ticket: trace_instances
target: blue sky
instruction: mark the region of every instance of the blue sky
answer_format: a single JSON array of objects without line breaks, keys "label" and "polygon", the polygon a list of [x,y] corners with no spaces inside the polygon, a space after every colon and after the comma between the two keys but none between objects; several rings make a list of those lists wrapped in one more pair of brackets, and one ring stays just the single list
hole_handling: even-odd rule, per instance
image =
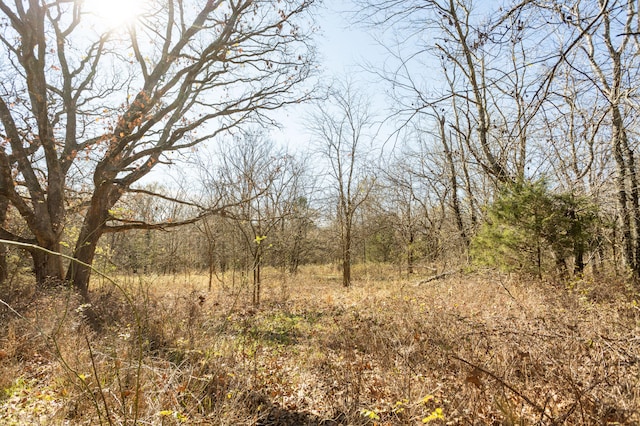
[{"label": "blue sky", "polygon": [[[378,44],[373,36],[361,25],[350,25],[350,13],[354,8],[350,0],[325,0],[316,13],[316,22],[320,30],[314,37],[319,56],[318,61],[321,68],[320,82],[327,83],[334,79],[343,79],[349,77],[369,91],[372,99],[372,110],[380,110],[380,119],[384,113],[384,95],[381,83],[372,83],[373,76],[362,69],[365,62],[382,63],[385,56],[384,48]],[[268,133],[277,146],[286,147],[293,153],[308,154],[312,135],[306,130],[305,120],[315,106],[310,103],[305,105],[297,105],[274,111],[271,116],[283,127],[279,130],[275,128]],[[216,151],[214,145],[204,144],[197,152]],[[173,175],[173,170],[162,169],[166,176]],[[185,171],[178,167],[178,176],[183,177]],[[154,173],[151,181],[157,180],[158,175]]]},{"label": "blue sky", "polygon": [[[328,82],[332,79],[343,79],[348,77],[359,83],[365,88],[369,89],[374,110],[382,108],[383,96],[380,89],[381,85],[373,83],[374,77],[363,69],[364,63],[380,64],[384,61],[385,53],[384,48],[378,44],[373,35],[363,25],[351,25],[351,12],[355,8],[349,0],[325,0],[317,15],[317,23],[320,29],[315,38],[322,74],[321,78],[322,82]],[[304,120],[304,115],[312,106],[307,106],[291,108],[280,112],[278,118],[284,126],[282,131],[274,131],[273,136],[276,140],[294,149],[306,150],[310,137],[305,131]]]},{"label": "blue sky", "polygon": [[382,49],[377,43],[372,35],[361,25],[352,25],[350,16],[354,6],[348,1],[331,0],[325,2],[319,15],[318,20],[321,29],[317,37],[318,48],[322,56],[322,63],[328,73],[339,74],[357,71],[357,66],[368,60],[375,59],[383,53]]}]

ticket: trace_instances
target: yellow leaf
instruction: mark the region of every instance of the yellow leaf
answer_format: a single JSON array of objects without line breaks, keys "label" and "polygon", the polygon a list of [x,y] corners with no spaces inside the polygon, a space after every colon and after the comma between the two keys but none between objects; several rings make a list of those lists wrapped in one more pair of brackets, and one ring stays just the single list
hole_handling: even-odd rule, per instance
[{"label": "yellow leaf", "polygon": [[376,420],[380,420],[380,417],[375,411],[371,410],[364,409],[361,411],[361,415],[364,417],[368,417],[369,419]]},{"label": "yellow leaf", "polygon": [[443,411],[442,408],[436,408],[431,414],[422,420],[422,423],[428,423],[432,421],[440,419],[444,419]]},{"label": "yellow leaf", "polygon": [[435,398],[434,395],[427,395],[420,401],[423,403],[427,403]]}]

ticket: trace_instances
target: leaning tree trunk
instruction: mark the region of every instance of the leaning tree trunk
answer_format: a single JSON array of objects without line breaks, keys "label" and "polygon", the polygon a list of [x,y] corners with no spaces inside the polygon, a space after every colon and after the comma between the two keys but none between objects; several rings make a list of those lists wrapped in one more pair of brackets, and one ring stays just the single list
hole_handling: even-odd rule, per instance
[{"label": "leaning tree trunk", "polygon": [[105,225],[108,218],[108,211],[114,205],[118,198],[119,192],[116,187],[109,185],[104,185],[95,191],[88,209],[78,238],[76,244],[73,256],[77,262],[72,261],[68,268],[66,277],[67,281],[71,282],[81,295],[86,298],[88,297],[89,280],[91,275],[92,270],[90,266],[93,262],[98,242],[105,230]]}]

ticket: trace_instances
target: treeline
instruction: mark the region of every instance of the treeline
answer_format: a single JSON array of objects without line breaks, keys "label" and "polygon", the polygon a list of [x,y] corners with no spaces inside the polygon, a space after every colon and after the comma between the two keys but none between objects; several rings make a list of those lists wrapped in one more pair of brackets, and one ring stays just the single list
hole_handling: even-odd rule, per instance
[{"label": "treeline", "polygon": [[[8,16],[2,54],[8,58],[2,74],[15,85],[3,89],[0,111],[4,139],[0,156],[4,173],[0,177],[0,237],[29,248],[4,256],[7,246],[0,244],[0,279],[22,264],[14,253],[28,254],[39,285],[51,280],[72,282],[86,296],[93,261],[101,268],[142,272],[172,273],[189,268],[218,273],[243,270],[254,282],[254,302],[258,302],[262,266],[269,265],[291,272],[306,263],[333,263],[341,270],[345,287],[352,283],[351,265],[358,262],[393,262],[406,274],[436,265],[488,265],[544,278],[608,273],[640,278],[640,194],[637,168],[640,50],[638,4],[629,0],[503,2],[489,5],[463,0],[358,0],[354,21],[375,28],[388,56],[383,64],[368,66],[369,74],[340,78],[320,89],[308,22],[314,1],[289,0],[279,8],[249,1],[189,12],[179,18],[158,4],[157,14],[138,18],[149,25],[143,32],[129,31],[126,42],[112,33],[95,36],[93,45],[80,44],[74,24],[67,28],[44,5],[2,10]],[[276,109],[305,103],[313,105],[303,119],[306,130],[295,153],[284,151],[268,135]],[[171,163],[183,171],[187,185],[143,184],[151,171]],[[376,78],[375,92],[386,92],[385,108],[377,106],[364,82]],[[53,253],[60,251],[81,262],[60,261]],[[204,146],[214,146],[208,155],[187,155]],[[47,50],[48,34],[61,39]],[[80,46],[75,50],[55,50],[66,43]],[[111,49],[117,44],[119,52],[130,49],[130,60]],[[57,65],[36,74],[46,61]],[[33,96],[40,89],[50,94],[48,98]],[[59,14],[74,12],[59,5]],[[163,44],[154,40],[165,33]]]}]

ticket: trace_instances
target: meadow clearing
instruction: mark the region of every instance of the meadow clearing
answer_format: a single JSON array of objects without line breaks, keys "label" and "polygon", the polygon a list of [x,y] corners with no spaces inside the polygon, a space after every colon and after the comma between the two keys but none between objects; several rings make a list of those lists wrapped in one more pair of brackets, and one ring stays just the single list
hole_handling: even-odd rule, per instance
[{"label": "meadow clearing", "polygon": [[309,266],[293,277],[268,268],[264,275],[262,306],[251,307],[249,287],[241,281],[219,280],[209,293],[206,277],[195,274],[169,277],[149,276],[123,276],[97,284],[91,307],[81,303],[71,290],[57,288],[27,295],[31,287],[14,285],[14,311],[3,305],[0,344],[1,417],[3,425],[56,424],[371,425],[459,424],[543,425],[632,424],[640,423],[640,308],[622,283],[579,280],[569,286],[523,279],[488,271],[459,272],[427,283],[418,276],[402,277],[390,265],[358,265],[352,288],[342,288],[338,270],[329,266]]}]

